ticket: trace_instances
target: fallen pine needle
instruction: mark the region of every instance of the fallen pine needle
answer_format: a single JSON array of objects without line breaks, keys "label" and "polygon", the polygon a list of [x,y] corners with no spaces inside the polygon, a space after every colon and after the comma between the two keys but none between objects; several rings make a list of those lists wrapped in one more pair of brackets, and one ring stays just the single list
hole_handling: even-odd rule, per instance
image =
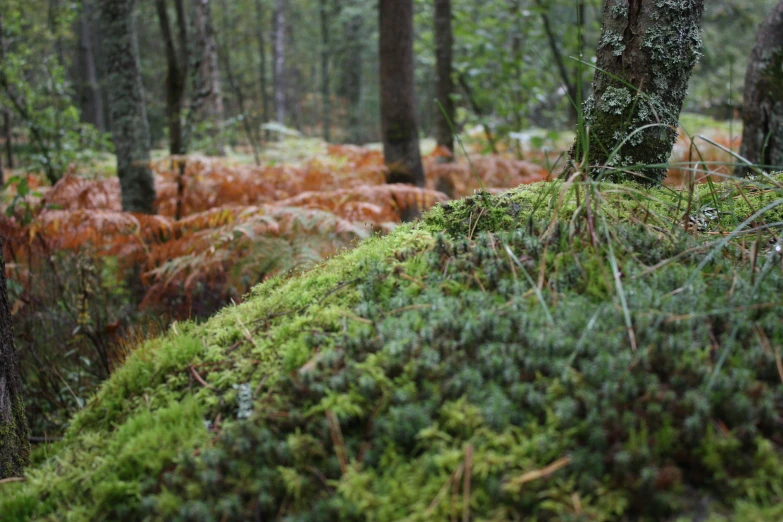
[{"label": "fallen pine needle", "polygon": [[338,459],[342,475],[347,474],[348,468],[348,459],[344,441],[339,422],[339,420],[333,411],[330,410],[326,412],[326,416],[335,452]]},{"label": "fallen pine needle", "polygon": [[571,463],[571,457],[566,456],[543,468],[525,473],[518,477],[513,479],[506,484],[506,489],[518,488],[529,482],[548,477]]}]

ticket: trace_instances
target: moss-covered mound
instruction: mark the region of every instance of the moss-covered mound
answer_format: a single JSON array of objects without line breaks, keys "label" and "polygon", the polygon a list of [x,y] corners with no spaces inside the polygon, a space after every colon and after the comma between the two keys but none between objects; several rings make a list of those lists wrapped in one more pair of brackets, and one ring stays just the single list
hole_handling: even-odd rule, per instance
[{"label": "moss-covered mound", "polygon": [[780,178],[747,186],[702,186],[692,194],[659,189],[641,192],[633,186],[538,184],[495,197],[481,194],[435,209],[420,223],[362,243],[357,248],[302,274],[278,278],[258,286],[244,304],[226,309],[204,324],[176,324],[166,336],[139,347],[72,424],[64,440],[41,455],[22,483],[0,484],[1,520],[341,520],[776,521],[783,519],[783,274],[776,231],[783,220]]}]

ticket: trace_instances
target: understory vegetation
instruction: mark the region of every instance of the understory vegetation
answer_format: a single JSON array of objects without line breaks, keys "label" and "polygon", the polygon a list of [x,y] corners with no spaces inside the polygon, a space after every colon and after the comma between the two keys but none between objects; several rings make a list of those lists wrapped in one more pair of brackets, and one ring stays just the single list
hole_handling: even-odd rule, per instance
[{"label": "understory vegetation", "polygon": [[754,179],[690,184],[678,190],[589,182],[544,182],[494,194],[480,190],[462,200],[438,203],[418,224],[397,226],[388,236],[370,236],[353,249],[295,272],[279,273],[254,288],[242,303],[228,306],[204,322],[174,322],[162,336],[142,342],[75,417],[60,442],[40,449],[24,481],[0,485],[0,510],[5,520],[54,520],[64,512],[70,520],[244,520],[278,518],[302,520],[576,520],[778,521],[783,515],[782,409],[783,403],[781,242],[776,231],[783,219],[783,177],[763,175]]}]

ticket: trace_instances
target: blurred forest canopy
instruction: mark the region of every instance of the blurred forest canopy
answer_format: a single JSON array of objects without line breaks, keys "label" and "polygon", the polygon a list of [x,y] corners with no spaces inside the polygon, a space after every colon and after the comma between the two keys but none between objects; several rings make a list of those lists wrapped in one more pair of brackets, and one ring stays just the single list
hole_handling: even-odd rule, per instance
[{"label": "blurred forest canopy", "polygon": [[[363,0],[208,0],[208,10],[215,47],[212,66],[218,104],[189,118],[193,126],[191,150],[223,153],[214,144],[239,145],[270,136],[260,130],[264,123],[276,122],[310,137],[323,137],[335,142],[365,143],[380,141],[377,4]],[[587,90],[593,71],[577,62],[582,47],[584,61],[592,61],[600,32],[601,0],[540,0],[453,0],[454,68],[458,131],[486,123],[501,137],[530,128],[573,129],[574,113],[564,93],[575,88],[578,76]],[[72,164],[109,145],[99,132],[109,130],[105,64],[95,0],[4,0],[0,8],[4,45],[3,72],[18,100],[0,88],[0,102],[5,112],[2,142],[12,135],[19,160],[36,163],[53,182]],[[743,79],[756,30],[774,0],[716,0],[706,3],[704,57],[696,68],[685,110],[728,120],[742,107]],[[167,50],[160,20],[160,6],[164,5],[181,68],[190,66],[201,36],[196,26],[198,1],[181,2],[188,35],[180,41],[177,2],[138,2],[135,13],[147,113],[153,148],[165,148],[170,126],[167,122]],[[415,0],[415,71],[419,129],[423,135],[433,135],[437,112],[433,10],[431,1]],[[185,111],[199,102],[190,82],[186,81]],[[45,154],[35,145],[46,144]]]}]

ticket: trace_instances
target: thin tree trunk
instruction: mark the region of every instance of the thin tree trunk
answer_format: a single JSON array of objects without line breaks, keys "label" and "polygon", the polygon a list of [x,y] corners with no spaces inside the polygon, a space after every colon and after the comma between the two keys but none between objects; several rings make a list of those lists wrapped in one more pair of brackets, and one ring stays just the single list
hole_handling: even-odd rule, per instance
[{"label": "thin tree trunk", "polygon": [[[511,40],[511,50],[514,67],[514,82],[512,93],[514,104],[513,116],[515,131],[521,133],[523,125],[523,111],[527,100],[522,83],[522,79],[523,71],[522,67],[523,61],[523,51],[525,44],[523,37],[525,33],[521,24],[515,24],[512,29]],[[522,12],[520,0],[511,0],[509,7],[512,9],[509,15],[515,19],[518,23],[522,20]],[[524,152],[521,140],[515,138],[515,152],[517,159],[524,160]]]},{"label": "thin tree trunk", "polygon": [[101,33],[106,62],[107,77],[106,81],[111,119],[111,129],[117,157],[117,171],[121,186],[122,206],[124,211],[152,214],[156,195],[153,176],[149,166],[150,160],[150,139],[138,53],[134,12],[135,0],[100,0]]},{"label": "thin tree trunk", "polygon": [[321,42],[322,46],[321,53],[321,73],[322,125],[323,139],[327,142],[331,141],[330,130],[331,123],[330,78],[329,66],[331,49],[330,48],[330,32],[329,30],[330,20],[327,3],[327,0],[320,0]]},{"label": "thin tree trunk", "polygon": [[256,0],[256,33],[259,49],[259,86],[261,93],[262,107],[263,115],[262,119],[263,123],[269,123],[269,97],[267,87],[267,73],[266,50],[266,42],[264,30],[264,10],[262,0]]},{"label": "thin tree trunk", "polygon": [[434,24],[435,28],[435,45],[437,80],[437,99],[440,105],[436,111],[436,136],[438,145],[446,148],[454,154],[454,138],[452,128],[455,117],[455,107],[452,97],[454,89],[452,63],[454,38],[452,28],[451,0],[435,0]]},{"label": "thin tree trunk", "polygon": [[[541,9],[541,17],[551,52],[560,75],[561,82],[564,87],[569,98],[569,106],[573,122],[576,122],[578,118],[577,97],[577,87],[575,81],[571,79],[562,54],[559,43],[559,39],[552,29],[549,17],[541,0],[536,0],[536,2]],[[632,2],[640,2],[643,0],[629,0]]]},{"label": "thin tree trunk", "polygon": [[[571,164],[564,170],[563,177],[571,176],[578,163],[586,163],[582,168],[591,175],[605,175],[614,180],[630,179],[647,184],[660,184],[666,176],[666,168],[660,167],[669,160],[677,134],[677,128],[692,69],[698,59],[702,45],[701,21],[705,0],[687,0],[674,3],[643,0],[608,0],[604,8],[601,37],[597,53],[597,67],[591,95],[583,106],[583,116],[589,133],[580,132],[571,153]],[[585,142],[589,137],[589,158],[583,162]]]},{"label": "thin tree trunk", "polygon": [[92,11],[92,4],[86,0],[82,4],[82,11],[78,19],[79,61],[79,76],[81,83],[80,87],[84,119],[103,133],[106,129],[106,124],[104,118],[103,101],[99,86],[93,41],[92,28],[90,22]]},{"label": "thin tree trunk", "polygon": [[[6,166],[9,170],[14,168],[13,143],[13,131],[10,110],[3,111],[6,154]],[[0,170],[0,185],[5,186],[4,174],[1,168]]]},{"label": "thin tree trunk", "polygon": [[285,51],[285,0],[277,0],[274,29],[274,56],[275,62],[274,66],[275,74],[275,97],[276,119],[281,125],[285,125],[286,118]]},{"label": "thin tree trunk", "polygon": [[[251,121],[246,112],[246,107],[243,90],[234,73],[230,53],[225,49],[231,49],[233,45],[222,45],[222,50],[219,54],[228,78],[229,84],[237,100],[241,117],[243,128],[252,150],[255,164],[260,166],[260,153],[258,145],[258,139],[254,133]],[[228,41],[231,27],[234,25],[229,19],[229,7],[226,0],[222,0],[224,44]]]},{"label": "thin tree trunk", "polygon": [[[743,138],[740,155],[752,163],[763,166],[767,170],[783,168],[783,0],[773,10],[758,31],[754,48],[751,54],[745,82],[743,117]],[[735,174],[739,176],[746,176],[751,170],[743,165],[738,165]]]},{"label": "thin tree trunk", "polygon": [[209,153],[219,155],[224,155],[223,129],[225,114],[219,70],[219,61],[212,17],[210,0],[195,0],[195,21],[197,36],[199,40],[199,47],[203,52],[201,62],[201,82],[206,95],[204,102],[205,110],[208,117],[215,125],[217,130],[212,137],[213,141]]},{"label": "thin tree trunk", "polygon": [[340,91],[340,96],[346,100],[348,115],[347,128],[348,142],[359,143],[364,139],[363,122],[361,111],[362,95],[363,91],[362,86],[363,80],[362,73],[365,48],[361,40],[363,18],[359,15],[352,15],[344,26],[344,39],[346,43],[345,54],[343,61],[343,70]]},{"label": "thin tree trunk", "polygon": [[55,53],[59,66],[65,66],[65,57],[63,39],[60,30],[60,8],[61,10],[60,0],[49,0],[48,7],[48,24],[50,33],[55,36]]},{"label": "thin tree trunk", "polygon": [[29,461],[30,449],[29,436],[18,366],[18,360],[12,327],[10,307],[8,299],[6,275],[3,253],[2,238],[0,238],[0,479],[21,476],[24,467]]},{"label": "thin tree trunk", "polygon": [[461,87],[468,99],[474,113],[478,116],[481,121],[490,150],[494,154],[498,154],[496,140],[489,125],[486,121],[484,111],[477,101],[465,75],[460,73],[458,78]]},{"label": "thin tree trunk", "polygon": [[[421,160],[416,112],[414,74],[413,29],[413,0],[380,0],[379,18],[380,32],[380,79],[381,119],[385,160],[388,170],[387,183],[408,183],[422,188],[425,184],[424,172]],[[418,215],[419,209],[411,208],[402,215],[404,220],[412,220]]]},{"label": "thin tree trunk", "polygon": [[172,33],[165,0],[155,0],[156,8],[166,53],[167,66],[166,87],[166,97],[167,119],[169,130],[169,149],[171,155],[183,155],[187,153],[183,134],[182,115],[187,77],[188,55],[187,50],[188,42],[183,0],[175,0],[178,30],[179,50],[177,50]]}]

